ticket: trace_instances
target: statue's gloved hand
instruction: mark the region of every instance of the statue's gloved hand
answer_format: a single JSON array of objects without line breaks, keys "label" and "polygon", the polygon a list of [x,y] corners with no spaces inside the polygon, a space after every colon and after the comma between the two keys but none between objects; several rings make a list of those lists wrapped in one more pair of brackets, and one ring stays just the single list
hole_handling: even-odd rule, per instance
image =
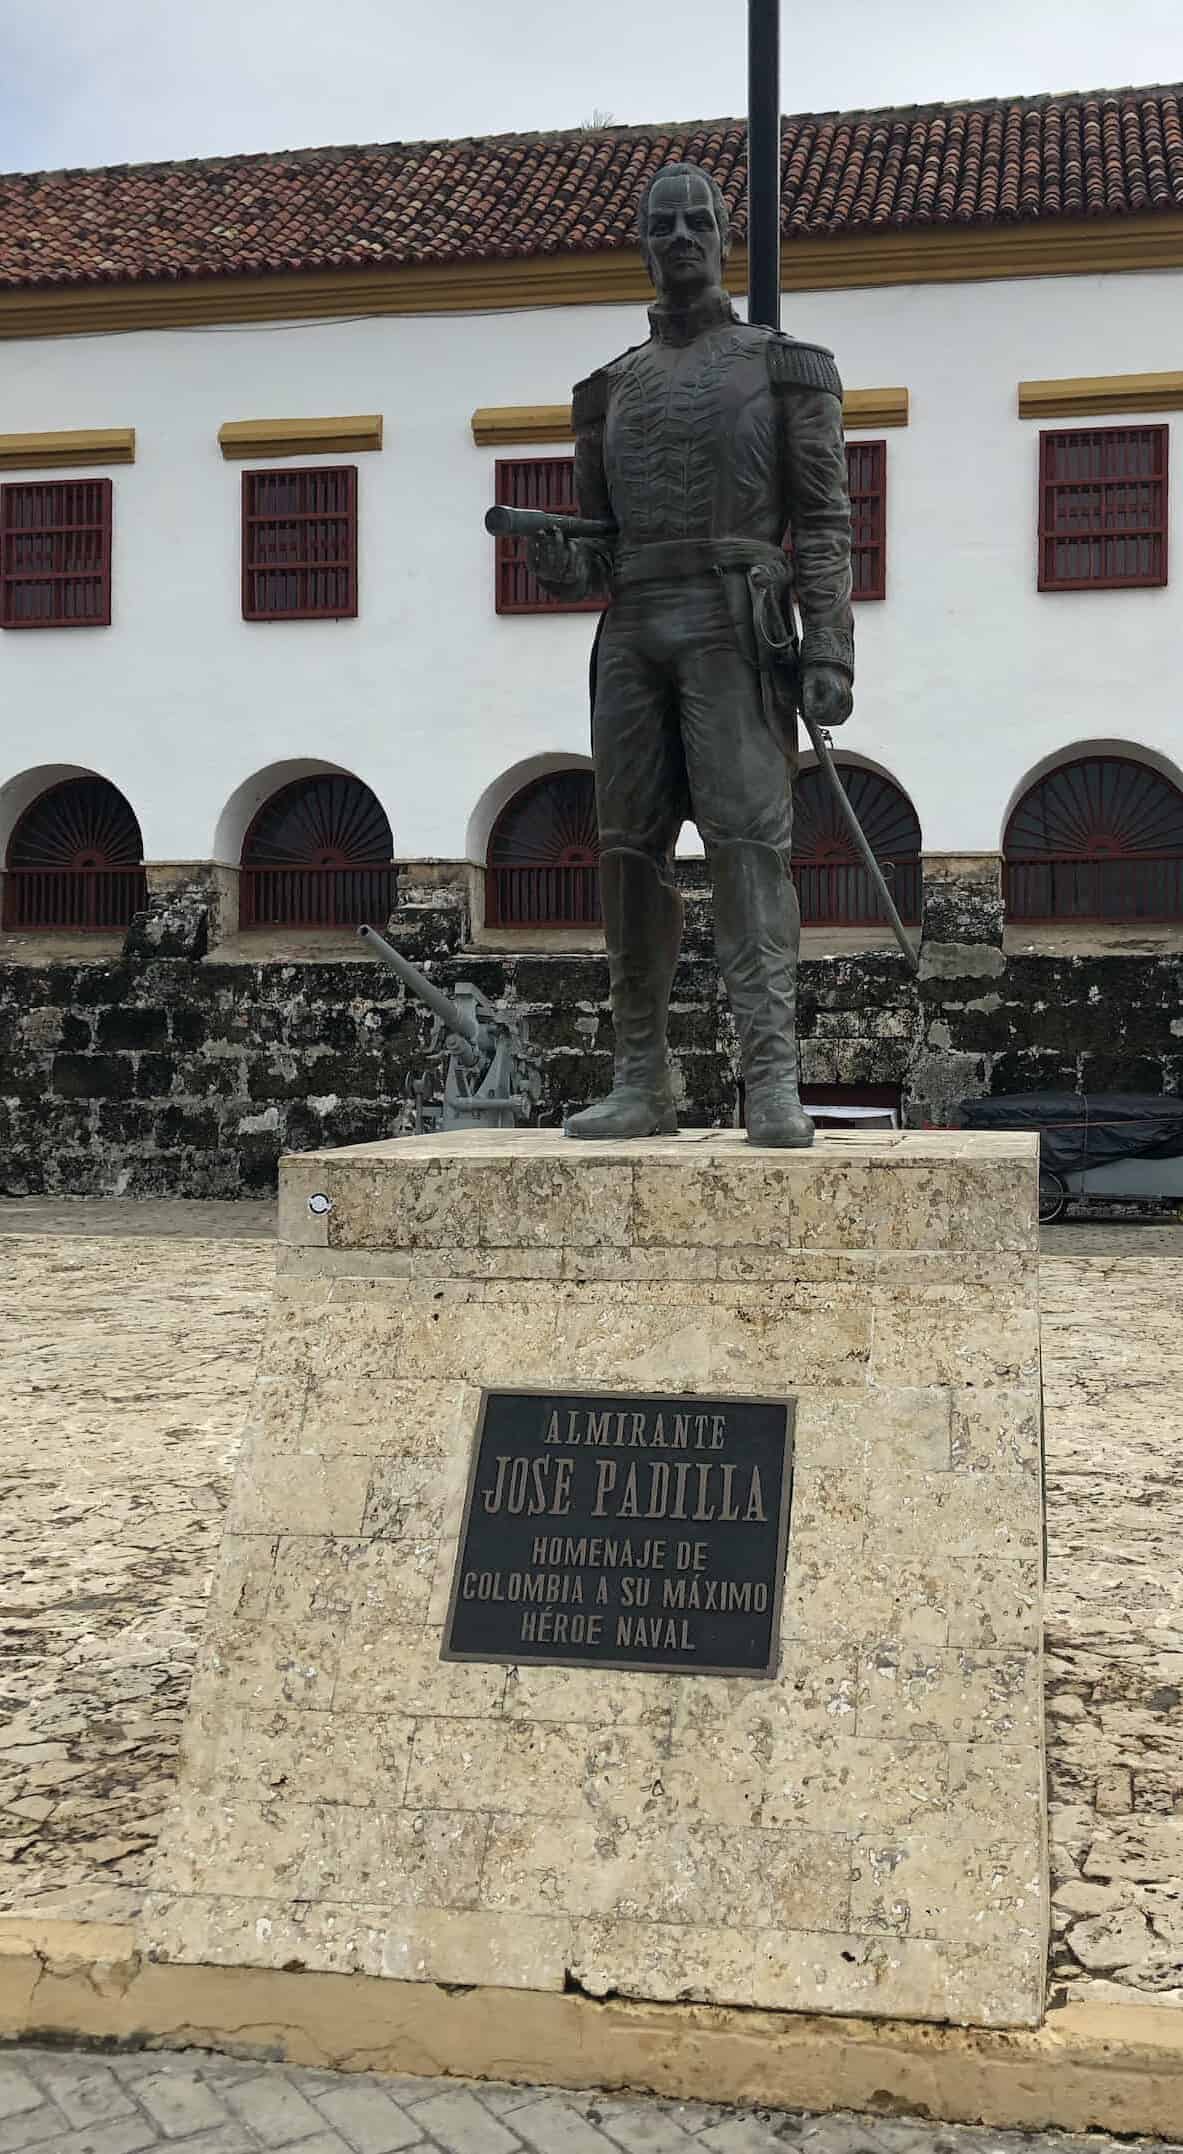
[{"label": "statue's gloved hand", "polygon": [[853,694],[851,680],[841,668],[820,664],[805,666],[802,685],[802,705],[806,717],[819,728],[828,729],[843,725],[852,714]]},{"label": "statue's gloved hand", "polygon": [[559,529],[547,529],[528,540],[528,566],[540,584],[554,596],[582,583],[582,564],[577,550],[578,542],[570,540]]}]

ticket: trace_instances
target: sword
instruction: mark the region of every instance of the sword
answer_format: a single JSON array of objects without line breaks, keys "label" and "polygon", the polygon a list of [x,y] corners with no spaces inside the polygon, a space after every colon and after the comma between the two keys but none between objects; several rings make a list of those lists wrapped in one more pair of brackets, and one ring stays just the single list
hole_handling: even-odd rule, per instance
[{"label": "sword", "polygon": [[[784,664],[789,654],[796,662],[796,708],[850,836],[876,890],[910,972],[919,974],[919,959],[901,919],[879,863],[861,827],[834,762],[830,733],[811,719],[804,708],[803,684],[798,655],[800,649],[795,603],[791,589],[779,594],[767,572],[758,568],[749,574],[756,633],[774,659]],[[768,624],[770,612],[779,614],[786,633],[782,639],[772,634]]]}]

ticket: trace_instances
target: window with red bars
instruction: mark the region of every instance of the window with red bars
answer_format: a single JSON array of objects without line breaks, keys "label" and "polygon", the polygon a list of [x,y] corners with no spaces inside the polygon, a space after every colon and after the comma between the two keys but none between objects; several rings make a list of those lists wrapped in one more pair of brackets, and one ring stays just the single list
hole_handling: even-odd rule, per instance
[{"label": "window with red bars", "polygon": [[1038,588],[1043,591],[1156,587],[1167,583],[1168,426],[1158,425],[1044,432],[1040,435],[1039,542]]},{"label": "window with red bars", "polygon": [[357,470],[356,466],[249,471],[243,475],[242,603],[244,619],[251,621],[338,619],[358,616],[357,539]]},{"label": "window with red bars", "polygon": [[851,510],[852,597],[856,599],[884,600],[886,595],[886,468],[887,446],[886,441],[846,442],[846,458]]},{"label": "window with red bars", "polygon": [[[569,456],[496,461],[495,469],[495,504],[567,515],[578,513],[574,487],[574,459]],[[527,540],[498,537],[495,552],[495,607],[498,614],[602,611],[607,601],[601,596],[579,599],[556,598],[545,592],[527,567]]]},{"label": "window with red bars", "polygon": [[[852,599],[884,600],[886,595],[886,441],[846,442],[845,450],[851,511],[851,549]],[[792,557],[793,550],[791,529],[784,538],[784,549]]]},{"label": "window with red bars", "polygon": [[97,479],[9,484],[0,487],[0,629],[108,626],[111,620],[111,550],[113,491],[111,479]]}]

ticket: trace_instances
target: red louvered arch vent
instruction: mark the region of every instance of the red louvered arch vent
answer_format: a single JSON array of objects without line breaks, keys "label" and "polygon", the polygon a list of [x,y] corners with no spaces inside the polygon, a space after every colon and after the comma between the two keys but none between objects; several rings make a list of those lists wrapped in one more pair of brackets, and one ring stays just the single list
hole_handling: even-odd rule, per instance
[{"label": "red louvered arch vent", "polygon": [[1131,757],[1097,756],[1077,759],[1045,774],[1022,796],[1009,819],[1003,846],[1007,913],[1013,920],[1176,921],[1183,917],[1183,793],[1163,774]]},{"label": "red louvered arch vent", "polygon": [[123,930],[147,903],[141,830],[130,804],[115,786],[99,776],[83,776],[59,782],[38,796],[18,819],[9,844],[4,895],[4,928],[32,931]]},{"label": "red louvered arch vent", "polygon": [[396,874],[392,864],[393,836],[385,812],[370,788],[352,776],[324,773],[296,780],[278,790],[259,808],[243,843],[240,882],[240,920],[242,927],[331,927],[385,922],[396,901]]},{"label": "red louvered arch vent", "polygon": [[[870,875],[859,857],[825,775],[816,767],[801,771],[794,789],[794,826],[792,868],[804,925],[853,926],[886,924],[886,916]],[[921,920],[921,828],[913,808],[903,791],[884,775],[852,765],[839,768],[843,785],[886,879],[903,922],[912,926]]]},{"label": "red louvered arch vent", "polygon": [[500,812],[491,835],[487,856],[486,917],[488,924],[500,926],[563,927],[599,926],[601,919],[598,860],[600,851],[593,774],[585,769],[550,773],[526,785]]}]

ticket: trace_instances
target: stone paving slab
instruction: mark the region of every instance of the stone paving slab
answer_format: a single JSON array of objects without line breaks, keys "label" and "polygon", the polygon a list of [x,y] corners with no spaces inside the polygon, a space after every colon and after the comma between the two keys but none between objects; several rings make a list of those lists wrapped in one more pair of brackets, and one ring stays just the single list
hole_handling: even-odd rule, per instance
[{"label": "stone paving slab", "polygon": [[0,2149],[7,2154],[177,2154],[390,2154],[692,2154],[783,2154],[786,2148],[808,2149],[808,2154],[1119,2154],[1171,2154],[1165,2141],[1052,2132],[1030,2133],[842,2113],[815,2115],[474,2083],[331,2073],[234,2060],[205,2052],[102,2053],[19,2046],[0,2053]]}]

